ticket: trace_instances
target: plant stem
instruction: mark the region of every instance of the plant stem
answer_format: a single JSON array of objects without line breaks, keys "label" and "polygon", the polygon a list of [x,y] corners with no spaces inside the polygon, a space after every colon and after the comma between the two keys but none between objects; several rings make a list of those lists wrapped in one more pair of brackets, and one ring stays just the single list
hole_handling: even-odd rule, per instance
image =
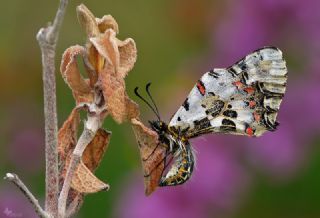
[{"label": "plant stem", "polygon": [[84,129],[82,133],[72,154],[64,182],[59,198],[58,203],[58,217],[62,218],[66,217],[66,204],[69,191],[73,176],[75,172],[82,157],[82,155],[84,151],[87,146],[93,139],[96,133],[101,126],[102,124],[100,117],[100,114],[96,114],[94,115],[88,115],[88,119],[85,123]]},{"label": "plant stem", "polygon": [[51,217],[48,213],[41,208],[38,201],[34,196],[28,189],[16,174],[11,173],[7,173],[4,179],[10,181],[17,186],[28,199],[32,204],[37,214],[42,218],[47,218]]},{"label": "plant stem", "polygon": [[56,217],[58,213],[58,196],[59,192],[58,181],[59,176],[58,169],[57,133],[57,121],[56,98],[55,64],[55,51],[59,33],[65,13],[68,2],[68,0],[60,0],[60,4],[55,17],[53,25],[40,29],[37,35],[37,39],[41,49],[42,55],[43,76],[44,96],[44,105],[45,127],[45,145],[46,167],[46,186],[45,209],[48,213],[54,217]]}]

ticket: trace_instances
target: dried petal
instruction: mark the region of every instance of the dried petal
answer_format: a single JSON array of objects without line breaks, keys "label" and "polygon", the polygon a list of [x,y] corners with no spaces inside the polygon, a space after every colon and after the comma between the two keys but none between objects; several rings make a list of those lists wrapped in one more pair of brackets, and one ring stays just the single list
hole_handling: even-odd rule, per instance
[{"label": "dried petal", "polygon": [[114,76],[114,70],[112,66],[111,65],[107,65],[104,71],[100,75],[99,80],[100,78],[100,85],[107,105],[107,109],[113,118],[117,123],[121,123],[125,121],[127,117],[127,113],[125,95],[125,83],[123,79],[118,79],[118,78]]},{"label": "dried petal", "polygon": [[75,109],[73,109],[73,110],[67,119],[59,130],[58,135],[58,151],[60,160],[60,164],[64,164],[66,159],[70,152],[72,152],[75,147],[77,140],[77,134],[78,128],[80,121],[80,117],[79,112]]},{"label": "dried petal", "polygon": [[94,15],[92,13],[84,4],[80,4],[82,5],[77,6],[76,10],[78,19],[80,24],[85,30],[88,37],[93,37],[99,35],[100,31]]},{"label": "dried petal", "polygon": [[115,68],[116,72],[119,67],[119,63],[120,59],[119,52],[117,44],[116,35],[115,31],[111,29],[108,29],[102,34],[96,37],[93,37],[89,39],[90,41],[94,46],[100,55],[106,59],[107,63],[112,65]]},{"label": "dried petal", "polygon": [[85,164],[88,169],[92,172],[98,167],[106,150],[110,140],[111,136],[111,132],[109,132],[101,128],[97,131],[97,132],[93,140],[89,143],[84,152],[82,158],[83,163]]},{"label": "dried petal", "polygon": [[91,88],[88,81],[85,80],[81,75],[78,66],[76,58],[79,55],[84,56],[85,54],[85,50],[82,46],[76,45],[77,46],[72,46],[70,47],[64,52],[60,68],[61,73],[65,81],[73,91],[73,94],[77,102],[91,102],[93,98],[93,96],[91,92]]},{"label": "dried petal", "polygon": [[126,95],[125,94],[126,108],[126,112],[127,116],[126,120],[130,120],[134,118],[138,118],[140,114],[139,105],[132,100]]},{"label": "dried petal", "polygon": [[140,121],[136,119],[131,120],[135,135],[139,145],[140,152],[144,174],[145,194],[150,195],[158,186],[162,173],[164,169],[164,160],[166,151],[165,147],[159,144],[158,137],[157,133],[143,125]]},{"label": "dried petal", "polygon": [[[86,56],[85,56],[83,60],[84,60],[84,65],[88,75],[90,82],[90,87],[93,88],[94,88],[96,83],[98,80],[98,76],[97,72],[99,72],[98,70],[99,68],[100,70],[101,64],[103,69],[104,61],[103,57],[100,58],[97,62],[96,59],[90,60],[88,59],[90,58],[94,56],[95,55],[88,55]],[[94,65],[91,64],[91,62],[92,60]],[[94,52],[98,53],[96,50]],[[100,59],[102,58],[102,60],[100,60]]]},{"label": "dried petal", "polygon": [[96,21],[98,25],[100,32],[103,33],[108,29],[113,29],[116,33],[117,35],[119,32],[119,28],[117,23],[115,19],[110,15],[105,15],[101,18],[96,18]]},{"label": "dried petal", "polygon": [[135,43],[133,39],[129,38],[124,41],[122,41],[116,38],[116,33],[111,29],[107,29],[104,34],[99,35],[98,37],[94,37],[90,38],[90,41],[94,46],[101,56],[103,56],[107,61],[107,63],[111,64],[115,67],[116,75],[117,77],[124,78],[133,67],[136,61],[137,57],[137,51]]},{"label": "dried petal", "polygon": [[85,165],[82,161],[81,161],[78,166],[77,170],[76,170],[71,183],[71,187],[77,191],[81,193],[93,193],[98,192],[103,190],[107,190],[109,189],[109,185],[103,182],[96,177]]},{"label": "dried petal", "polygon": [[90,43],[87,43],[88,59],[91,66],[93,66],[94,71],[98,73],[95,74],[99,75],[97,74],[103,69],[105,62],[105,61],[104,57],[100,55],[96,48]]},{"label": "dried petal", "polygon": [[117,75],[118,75],[122,78],[124,78],[133,67],[136,61],[137,57],[137,52],[136,45],[133,39],[129,38],[123,41],[117,40],[118,47],[120,56],[120,61],[118,70]]}]

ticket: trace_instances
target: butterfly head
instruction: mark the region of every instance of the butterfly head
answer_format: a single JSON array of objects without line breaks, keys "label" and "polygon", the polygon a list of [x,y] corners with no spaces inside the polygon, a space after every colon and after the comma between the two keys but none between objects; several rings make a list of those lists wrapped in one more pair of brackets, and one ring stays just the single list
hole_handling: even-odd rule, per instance
[{"label": "butterfly head", "polygon": [[167,124],[162,121],[156,120],[158,121],[149,121],[149,123],[152,129],[158,133],[160,135],[162,135],[167,132],[168,126],[167,128]]}]

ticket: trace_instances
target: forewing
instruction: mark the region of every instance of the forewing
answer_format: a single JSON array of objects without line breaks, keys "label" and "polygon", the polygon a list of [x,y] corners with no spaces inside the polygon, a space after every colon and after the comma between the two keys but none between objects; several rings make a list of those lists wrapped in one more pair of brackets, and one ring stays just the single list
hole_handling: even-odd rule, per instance
[{"label": "forewing", "polygon": [[287,70],[285,61],[280,50],[273,47],[265,47],[250,54],[233,65],[225,69],[215,69],[204,74],[191,91],[182,105],[172,118],[169,124],[169,129],[188,138],[212,132],[254,136],[259,136],[268,130],[271,131],[275,130],[277,125],[276,118],[286,88],[287,74]]}]

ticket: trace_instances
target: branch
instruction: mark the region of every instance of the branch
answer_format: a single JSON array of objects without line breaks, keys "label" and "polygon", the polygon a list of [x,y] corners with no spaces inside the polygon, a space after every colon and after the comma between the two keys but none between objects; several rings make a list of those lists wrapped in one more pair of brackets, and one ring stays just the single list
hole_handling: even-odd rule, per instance
[{"label": "branch", "polygon": [[8,172],[4,178],[4,179],[9,181],[16,185],[28,199],[32,204],[37,214],[42,218],[49,218],[51,217],[47,212],[43,210],[39,204],[38,200],[37,200],[24,184],[16,174],[9,173]]},{"label": "branch", "polygon": [[66,217],[66,204],[70,187],[72,180],[74,174],[82,157],[82,155],[84,151],[88,144],[92,141],[98,130],[101,127],[102,123],[99,112],[98,114],[90,115],[88,115],[88,119],[85,123],[84,129],[74,150],[72,154],[71,160],[67,171],[63,186],[59,197],[58,204],[58,211],[59,217]]},{"label": "branch", "polygon": [[57,139],[57,122],[56,99],[55,63],[55,50],[58,37],[68,2],[68,0],[60,0],[60,4],[54,20],[53,25],[40,29],[37,35],[37,39],[41,49],[42,55],[43,76],[44,96],[44,105],[45,127],[45,145],[46,167],[46,189],[45,208],[48,213],[53,216],[56,217],[58,209],[58,196],[59,192],[58,181],[58,162]]}]

